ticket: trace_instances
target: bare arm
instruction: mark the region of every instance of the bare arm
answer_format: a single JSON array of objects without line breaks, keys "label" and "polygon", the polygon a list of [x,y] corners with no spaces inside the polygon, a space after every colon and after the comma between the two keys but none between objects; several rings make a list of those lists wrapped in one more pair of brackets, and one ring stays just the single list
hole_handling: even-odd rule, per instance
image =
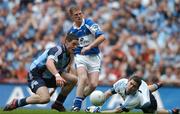
[{"label": "bare arm", "polygon": [[105,96],[105,100],[107,100],[110,96],[114,95],[111,93],[111,90],[107,90],[104,94]]},{"label": "bare arm", "polygon": [[94,47],[96,47],[104,41],[105,39],[104,35],[101,35],[93,41],[90,45],[87,46],[91,48],[90,49]]},{"label": "bare arm", "polygon": [[47,69],[55,76],[56,80],[56,84],[61,85],[59,86],[64,86],[64,84],[66,81],[61,77],[56,68],[54,64],[54,60],[50,58],[48,58],[46,64]]},{"label": "bare arm", "polygon": [[51,73],[55,76],[57,73],[58,75],[58,72],[54,64],[54,60],[53,59],[49,59],[48,57],[46,64],[46,66]]},{"label": "bare arm", "polygon": [[92,48],[96,47],[105,40],[105,39],[104,35],[101,35],[90,44],[86,47],[85,47],[81,50],[81,54],[85,54],[84,53]]},{"label": "bare arm", "polygon": [[162,82],[158,82],[160,83],[155,83],[151,85],[148,85],[149,90],[152,92],[156,91],[157,90],[164,85],[163,84]]}]

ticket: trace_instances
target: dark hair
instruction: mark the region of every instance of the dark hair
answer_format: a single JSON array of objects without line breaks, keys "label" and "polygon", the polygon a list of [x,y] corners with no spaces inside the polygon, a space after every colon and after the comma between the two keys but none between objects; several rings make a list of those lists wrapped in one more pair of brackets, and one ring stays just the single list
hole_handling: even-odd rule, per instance
[{"label": "dark hair", "polygon": [[139,88],[142,82],[141,79],[142,81],[141,77],[140,77],[136,75],[132,75],[129,79],[129,80],[133,80],[139,85],[137,87]]},{"label": "dark hair", "polygon": [[67,41],[70,42],[73,40],[78,40],[78,38],[75,34],[71,33],[67,33],[66,38]]},{"label": "dark hair", "polygon": [[72,15],[74,11],[81,10],[78,6],[73,5],[71,6],[70,6],[68,11],[69,15]]}]

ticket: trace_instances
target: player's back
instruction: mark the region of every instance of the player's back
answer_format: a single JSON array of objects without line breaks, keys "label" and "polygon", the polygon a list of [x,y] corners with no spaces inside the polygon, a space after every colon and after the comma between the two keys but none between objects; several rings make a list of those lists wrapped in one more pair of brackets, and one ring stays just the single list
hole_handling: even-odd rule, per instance
[{"label": "player's back", "polygon": [[49,49],[48,49],[44,51],[38,58],[33,61],[30,67],[30,70],[32,70],[36,67],[41,68],[45,67],[46,62],[48,55],[48,53]]},{"label": "player's back", "polygon": [[41,75],[45,78],[52,78],[53,76],[53,74],[48,70],[46,66],[46,62],[48,58],[48,57],[54,60],[55,61],[54,64],[56,67],[58,71],[59,72],[63,72],[63,71],[66,67],[70,61],[70,59],[71,59],[69,54],[68,54],[66,49],[65,46],[61,45],[62,46],[56,46],[52,48],[45,50],[44,53],[43,53],[35,60],[33,62],[30,67],[30,70],[34,70],[34,69],[39,72],[43,74]]}]

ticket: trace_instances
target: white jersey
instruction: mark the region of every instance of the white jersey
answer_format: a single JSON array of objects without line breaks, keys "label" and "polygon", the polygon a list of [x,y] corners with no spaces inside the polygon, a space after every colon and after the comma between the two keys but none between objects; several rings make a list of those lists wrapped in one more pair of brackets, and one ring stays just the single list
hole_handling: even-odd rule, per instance
[{"label": "white jersey", "polygon": [[137,91],[133,94],[127,95],[125,91],[126,86],[127,88],[128,79],[120,79],[120,80],[116,82],[113,86],[113,88],[117,94],[118,92],[119,96],[120,94],[124,100],[125,101],[121,104],[121,108],[126,108],[124,109],[130,110],[136,108],[141,108],[146,105],[150,104],[149,89],[147,84],[142,79],[142,82],[140,86],[138,91]]}]

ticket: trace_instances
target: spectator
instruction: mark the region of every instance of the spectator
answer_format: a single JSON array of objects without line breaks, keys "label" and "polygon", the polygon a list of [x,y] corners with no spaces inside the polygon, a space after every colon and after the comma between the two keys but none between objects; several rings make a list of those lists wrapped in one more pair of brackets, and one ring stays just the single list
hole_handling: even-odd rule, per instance
[{"label": "spectator", "polygon": [[[100,83],[111,85],[113,81],[125,75],[129,75],[136,71],[141,74],[144,79],[151,83],[168,78],[175,80],[179,79],[179,67],[174,66],[180,63],[180,17],[180,4],[179,0],[118,0],[109,0],[101,1],[89,0],[85,2],[83,0],[77,1],[79,0],[53,0],[55,1],[47,0],[35,0],[29,1],[21,0],[20,2],[16,2],[16,0],[9,1],[5,0],[0,0],[0,53],[1,51],[0,60],[0,78],[5,81],[14,82],[11,80],[17,80],[15,76],[15,71],[21,68],[20,67],[23,59],[27,60],[23,65],[26,70],[33,59],[29,59],[32,57],[36,57],[46,48],[53,45],[63,39],[72,22],[66,12],[67,7],[73,4],[79,5],[86,12],[85,16],[91,18],[96,22],[100,24],[108,39],[100,47],[104,56],[106,56],[103,61],[103,67],[101,73],[102,77]],[[180,86],[180,82],[174,82],[166,85],[175,85]],[[169,70],[171,73],[173,69],[174,74],[170,73],[173,76],[169,76]],[[114,58],[122,59],[118,61]],[[168,67],[172,65],[172,69]],[[119,67],[119,72],[117,68],[117,67]]]}]

